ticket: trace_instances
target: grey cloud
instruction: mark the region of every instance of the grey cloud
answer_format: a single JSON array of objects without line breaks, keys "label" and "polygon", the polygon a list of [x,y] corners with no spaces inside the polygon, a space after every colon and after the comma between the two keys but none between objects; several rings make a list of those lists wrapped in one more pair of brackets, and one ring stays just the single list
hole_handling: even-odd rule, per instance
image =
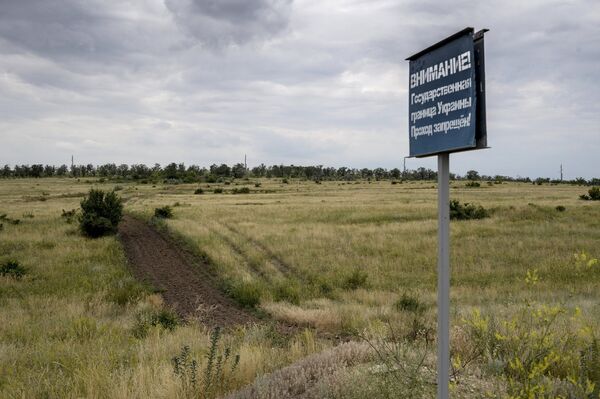
[{"label": "grey cloud", "polygon": [[219,47],[231,44],[243,44],[256,39],[267,39],[283,30],[288,25],[292,4],[292,0],[166,0],[165,4],[172,13],[177,23],[197,40],[206,45]]}]

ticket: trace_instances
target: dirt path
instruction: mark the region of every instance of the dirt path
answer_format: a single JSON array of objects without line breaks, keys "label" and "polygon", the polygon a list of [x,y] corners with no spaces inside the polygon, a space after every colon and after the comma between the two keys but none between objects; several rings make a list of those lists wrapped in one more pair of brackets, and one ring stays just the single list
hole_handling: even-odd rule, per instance
[{"label": "dirt path", "polygon": [[124,247],[130,268],[135,277],[142,281],[146,282],[161,292],[166,304],[172,307],[182,318],[196,318],[210,327],[218,326],[227,327],[242,324],[258,323],[259,319],[250,313],[241,308],[231,299],[223,294],[216,286],[216,281],[205,263],[183,250],[171,240],[164,237],[146,223],[126,214],[119,226],[119,237]]}]

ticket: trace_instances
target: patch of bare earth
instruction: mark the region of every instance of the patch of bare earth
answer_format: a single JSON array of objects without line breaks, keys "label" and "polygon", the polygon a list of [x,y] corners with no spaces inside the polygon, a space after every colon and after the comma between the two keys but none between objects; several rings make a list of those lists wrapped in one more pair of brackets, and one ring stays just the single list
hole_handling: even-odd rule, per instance
[{"label": "patch of bare earth", "polygon": [[217,288],[217,280],[206,263],[184,250],[169,238],[165,237],[142,220],[126,215],[119,226],[119,236],[125,251],[131,271],[137,279],[146,282],[161,293],[166,304],[173,308],[180,317],[187,319],[197,319],[209,327],[229,327],[237,325],[258,323],[259,319],[255,316],[241,307]]}]

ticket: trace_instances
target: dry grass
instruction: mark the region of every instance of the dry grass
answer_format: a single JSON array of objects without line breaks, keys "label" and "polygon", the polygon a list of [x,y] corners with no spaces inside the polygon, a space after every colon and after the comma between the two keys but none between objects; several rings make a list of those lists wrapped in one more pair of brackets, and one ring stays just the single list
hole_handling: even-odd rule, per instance
[{"label": "dry grass", "polygon": [[[414,296],[427,308],[420,317],[425,326],[434,326],[436,274],[436,191],[432,182],[392,184],[385,182],[346,184],[263,180],[259,192],[242,195],[221,194],[212,194],[213,184],[201,195],[193,195],[196,185],[149,185],[121,184],[126,210],[150,219],[155,207],[174,204],[174,218],[164,222],[168,229],[211,260],[225,283],[244,281],[261,288],[261,310],[279,319],[310,327],[328,335],[346,335],[358,331],[385,337],[388,325],[394,325],[399,335],[410,336],[415,314],[397,309],[396,303],[404,292]],[[16,259],[28,270],[22,281],[0,276],[0,397],[51,397],[169,398],[182,396],[170,362],[183,345],[190,345],[193,356],[202,363],[208,346],[208,332],[195,325],[178,326],[173,332],[154,327],[143,340],[132,335],[139,311],[163,306],[151,290],[142,287],[142,297],[122,306],[112,300],[118,286],[130,279],[119,243],[113,236],[91,241],[80,236],[75,225],[60,219],[60,211],[78,207],[80,195],[94,185],[108,190],[115,185],[66,179],[31,179],[0,181],[0,212],[23,221],[0,230],[0,260]],[[524,301],[581,309],[585,323],[596,326],[600,323],[599,274],[576,274],[572,253],[583,251],[600,257],[600,206],[577,199],[584,189],[574,186],[503,184],[470,189],[454,182],[450,196],[463,202],[476,202],[493,211],[491,219],[452,223],[452,304],[453,326],[475,308],[507,320]],[[259,328],[228,333],[224,340],[242,355],[231,389],[236,389],[332,344],[307,332],[286,338]],[[330,397],[386,397],[366,382],[379,380],[369,374],[369,365],[355,365],[323,374],[324,381],[339,387]],[[366,274],[365,284],[350,290],[347,281],[355,271]],[[524,280],[527,271],[537,269],[540,279],[533,290]],[[463,337],[455,334],[456,347],[468,346]],[[565,212],[554,211],[557,204],[567,207]]]}]

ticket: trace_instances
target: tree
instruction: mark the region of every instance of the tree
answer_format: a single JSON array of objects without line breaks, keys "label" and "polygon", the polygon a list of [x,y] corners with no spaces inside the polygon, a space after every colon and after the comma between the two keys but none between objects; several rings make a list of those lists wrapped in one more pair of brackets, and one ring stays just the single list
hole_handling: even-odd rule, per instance
[{"label": "tree", "polygon": [[467,170],[466,178],[469,180],[480,180],[480,178],[479,173],[475,170],[469,170],[468,172]]},{"label": "tree", "polygon": [[80,227],[83,233],[88,236],[94,238],[109,234],[115,233],[122,216],[122,200],[118,197],[114,191],[106,193],[101,190],[91,189],[87,197],[81,201]]},{"label": "tree", "polygon": [[236,163],[232,168],[231,171],[234,178],[240,178],[244,177],[246,173],[246,169],[244,164],[240,163]]}]

